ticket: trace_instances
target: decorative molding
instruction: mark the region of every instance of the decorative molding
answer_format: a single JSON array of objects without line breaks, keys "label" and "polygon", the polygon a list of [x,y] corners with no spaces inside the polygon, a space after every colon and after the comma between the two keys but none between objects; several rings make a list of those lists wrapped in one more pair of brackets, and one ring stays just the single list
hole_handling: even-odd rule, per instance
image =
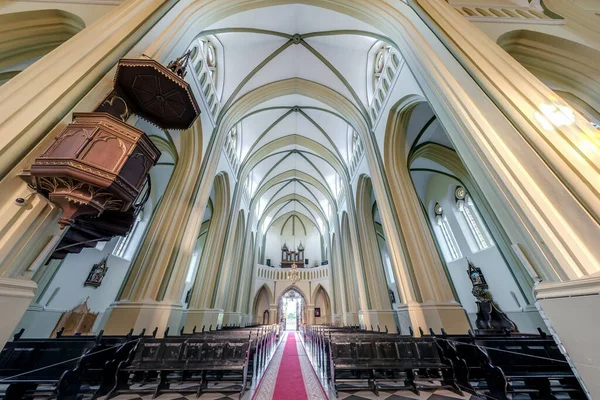
[{"label": "decorative molding", "polygon": [[26,298],[33,299],[37,285],[34,281],[30,280],[5,278],[0,277],[0,295],[5,296]]},{"label": "decorative molding", "polygon": [[469,20],[478,22],[521,23],[544,24],[563,24],[566,22],[561,18],[554,18],[545,14],[543,8],[536,3],[540,3],[537,1],[528,7],[521,7],[499,6],[491,7],[488,5],[474,5],[452,4],[452,7]]},{"label": "decorative molding", "polygon": [[600,295],[600,276],[594,276],[570,281],[558,282],[539,282],[534,288],[535,295],[538,300],[582,296]]}]

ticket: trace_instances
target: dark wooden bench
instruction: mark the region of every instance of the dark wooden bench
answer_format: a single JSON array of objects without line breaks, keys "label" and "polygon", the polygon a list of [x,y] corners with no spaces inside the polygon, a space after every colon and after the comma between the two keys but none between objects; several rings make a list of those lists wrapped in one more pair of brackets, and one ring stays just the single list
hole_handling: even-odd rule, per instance
[{"label": "dark wooden bench", "polygon": [[[456,365],[456,375],[460,386],[471,393],[482,391],[499,400],[509,400],[509,395],[526,394],[533,399],[556,399],[557,393],[563,393],[574,399],[587,399],[577,379],[557,344],[551,336],[505,336],[489,337],[473,336],[445,336],[437,339],[446,356]],[[477,387],[472,386],[472,382],[477,382]]]},{"label": "dark wooden bench", "polygon": [[[146,392],[152,392],[155,397],[164,392],[194,392],[198,395],[204,392],[217,391],[221,393],[230,392],[239,392],[240,398],[246,389],[247,384],[250,349],[252,339],[244,338],[224,338],[193,336],[182,336],[157,339],[150,339],[142,338],[130,354],[129,358],[119,366],[116,383],[108,398],[120,393],[129,392],[141,393]],[[208,383],[222,381],[239,382],[239,391],[235,387],[227,388],[209,389]],[[187,382],[196,384],[195,388],[174,389],[170,386],[176,382],[182,383]],[[151,389],[146,389],[142,387],[132,388],[135,384],[145,385],[149,383],[156,385]]]},{"label": "dark wooden bench", "polygon": [[4,394],[6,399],[19,399],[26,395],[44,393],[55,396],[60,399],[72,398],[80,392],[83,384],[90,386],[100,386],[100,392],[113,385],[112,380],[116,369],[110,367],[121,359],[125,359],[134,342],[131,336],[77,336],[61,337],[53,339],[21,339],[18,333],[13,341],[7,343],[0,354],[0,378],[3,384],[8,385]]},{"label": "dark wooden bench", "polygon": [[[430,381],[436,380],[441,382],[438,388],[445,388],[463,394],[455,380],[452,365],[439,350],[435,340],[428,338],[414,338],[390,335],[350,334],[344,335],[332,335],[329,344],[329,377],[336,392],[340,389],[360,390],[366,388],[372,389],[377,396],[379,389],[388,387],[382,382],[390,382],[403,383],[404,387],[418,394],[423,387],[423,381],[428,381],[427,388],[433,388]],[[399,386],[390,386],[396,389]]]}]

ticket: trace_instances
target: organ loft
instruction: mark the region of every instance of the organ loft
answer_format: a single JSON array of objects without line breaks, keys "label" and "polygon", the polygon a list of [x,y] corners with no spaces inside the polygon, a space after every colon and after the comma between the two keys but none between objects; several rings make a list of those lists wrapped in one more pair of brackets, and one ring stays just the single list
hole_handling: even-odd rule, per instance
[{"label": "organ loft", "polygon": [[304,268],[305,263],[304,252],[304,247],[301,241],[296,250],[289,250],[286,243],[282,246],[281,251],[282,251],[281,264],[280,266],[284,268],[288,268],[292,266],[292,264],[296,264],[298,268]]},{"label": "organ loft", "polygon": [[0,6],[0,399],[129,400],[134,398],[275,400],[400,398],[407,399],[519,400],[600,398],[600,348],[597,344],[600,272],[600,2],[589,0],[93,0],[6,0]]}]

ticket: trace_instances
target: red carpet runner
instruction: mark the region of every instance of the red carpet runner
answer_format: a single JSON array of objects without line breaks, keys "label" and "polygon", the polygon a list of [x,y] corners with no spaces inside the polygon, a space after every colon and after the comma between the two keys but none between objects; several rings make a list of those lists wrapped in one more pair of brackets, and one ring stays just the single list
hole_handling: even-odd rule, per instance
[{"label": "red carpet runner", "polygon": [[286,336],[273,357],[257,389],[253,398],[255,400],[326,400],[326,397],[301,343],[294,332],[288,332]]},{"label": "red carpet runner", "polygon": [[273,399],[306,400],[308,399],[306,391],[297,348],[295,334],[289,333],[286,341],[282,360],[280,366],[274,392]]}]

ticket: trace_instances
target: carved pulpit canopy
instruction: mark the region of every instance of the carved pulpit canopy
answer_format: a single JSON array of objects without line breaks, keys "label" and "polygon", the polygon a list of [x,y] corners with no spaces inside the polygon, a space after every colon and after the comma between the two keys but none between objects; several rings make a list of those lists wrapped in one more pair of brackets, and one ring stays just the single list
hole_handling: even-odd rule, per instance
[{"label": "carved pulpit canopy", "polygon": [[115,88],[120,96],[124,97],[131,111],[147,121],[165,129],[175,129],[184,130],[189,128],[200,114],[200,109],[196,101],[189,84],[183,79],[186,73],[187,62],[190,52],[172,62],[166,67],[152,59],[121,59],[118,65],[115,80]]},{"label": "carved pulpit canopy", "polygon": [[[121,235],[129,230],[137,212],[144,204],[134,204],[136,198],[148,199],[141,195],[144,184],[148,181],[149,171],[156,164],[161,153],[144,132],[126,123],[131,112],[164,129],[188,129],[200,114],[200,110],[189,85],[184,79],[190,54],[188,52],[181,57],[169,63],[167,68],[151,58],[131,59],[121,59],[118,64],[113,91],[95,108],[94,112],[73,114],[73,122],[63,129],[46,150],[36,158],[30,170],[22,172],[22,176],[36,190],[63,210],[59,223],[63,229],[67,224],[78,230],[74,223],[89,219],[100,217],[105,211],[122,213],[125,218],[112,218],[108,223],[98,222],[98,226],[81,228],[87,235],[102,237]],[[113,222],[123,220],[121,224]]]}]

